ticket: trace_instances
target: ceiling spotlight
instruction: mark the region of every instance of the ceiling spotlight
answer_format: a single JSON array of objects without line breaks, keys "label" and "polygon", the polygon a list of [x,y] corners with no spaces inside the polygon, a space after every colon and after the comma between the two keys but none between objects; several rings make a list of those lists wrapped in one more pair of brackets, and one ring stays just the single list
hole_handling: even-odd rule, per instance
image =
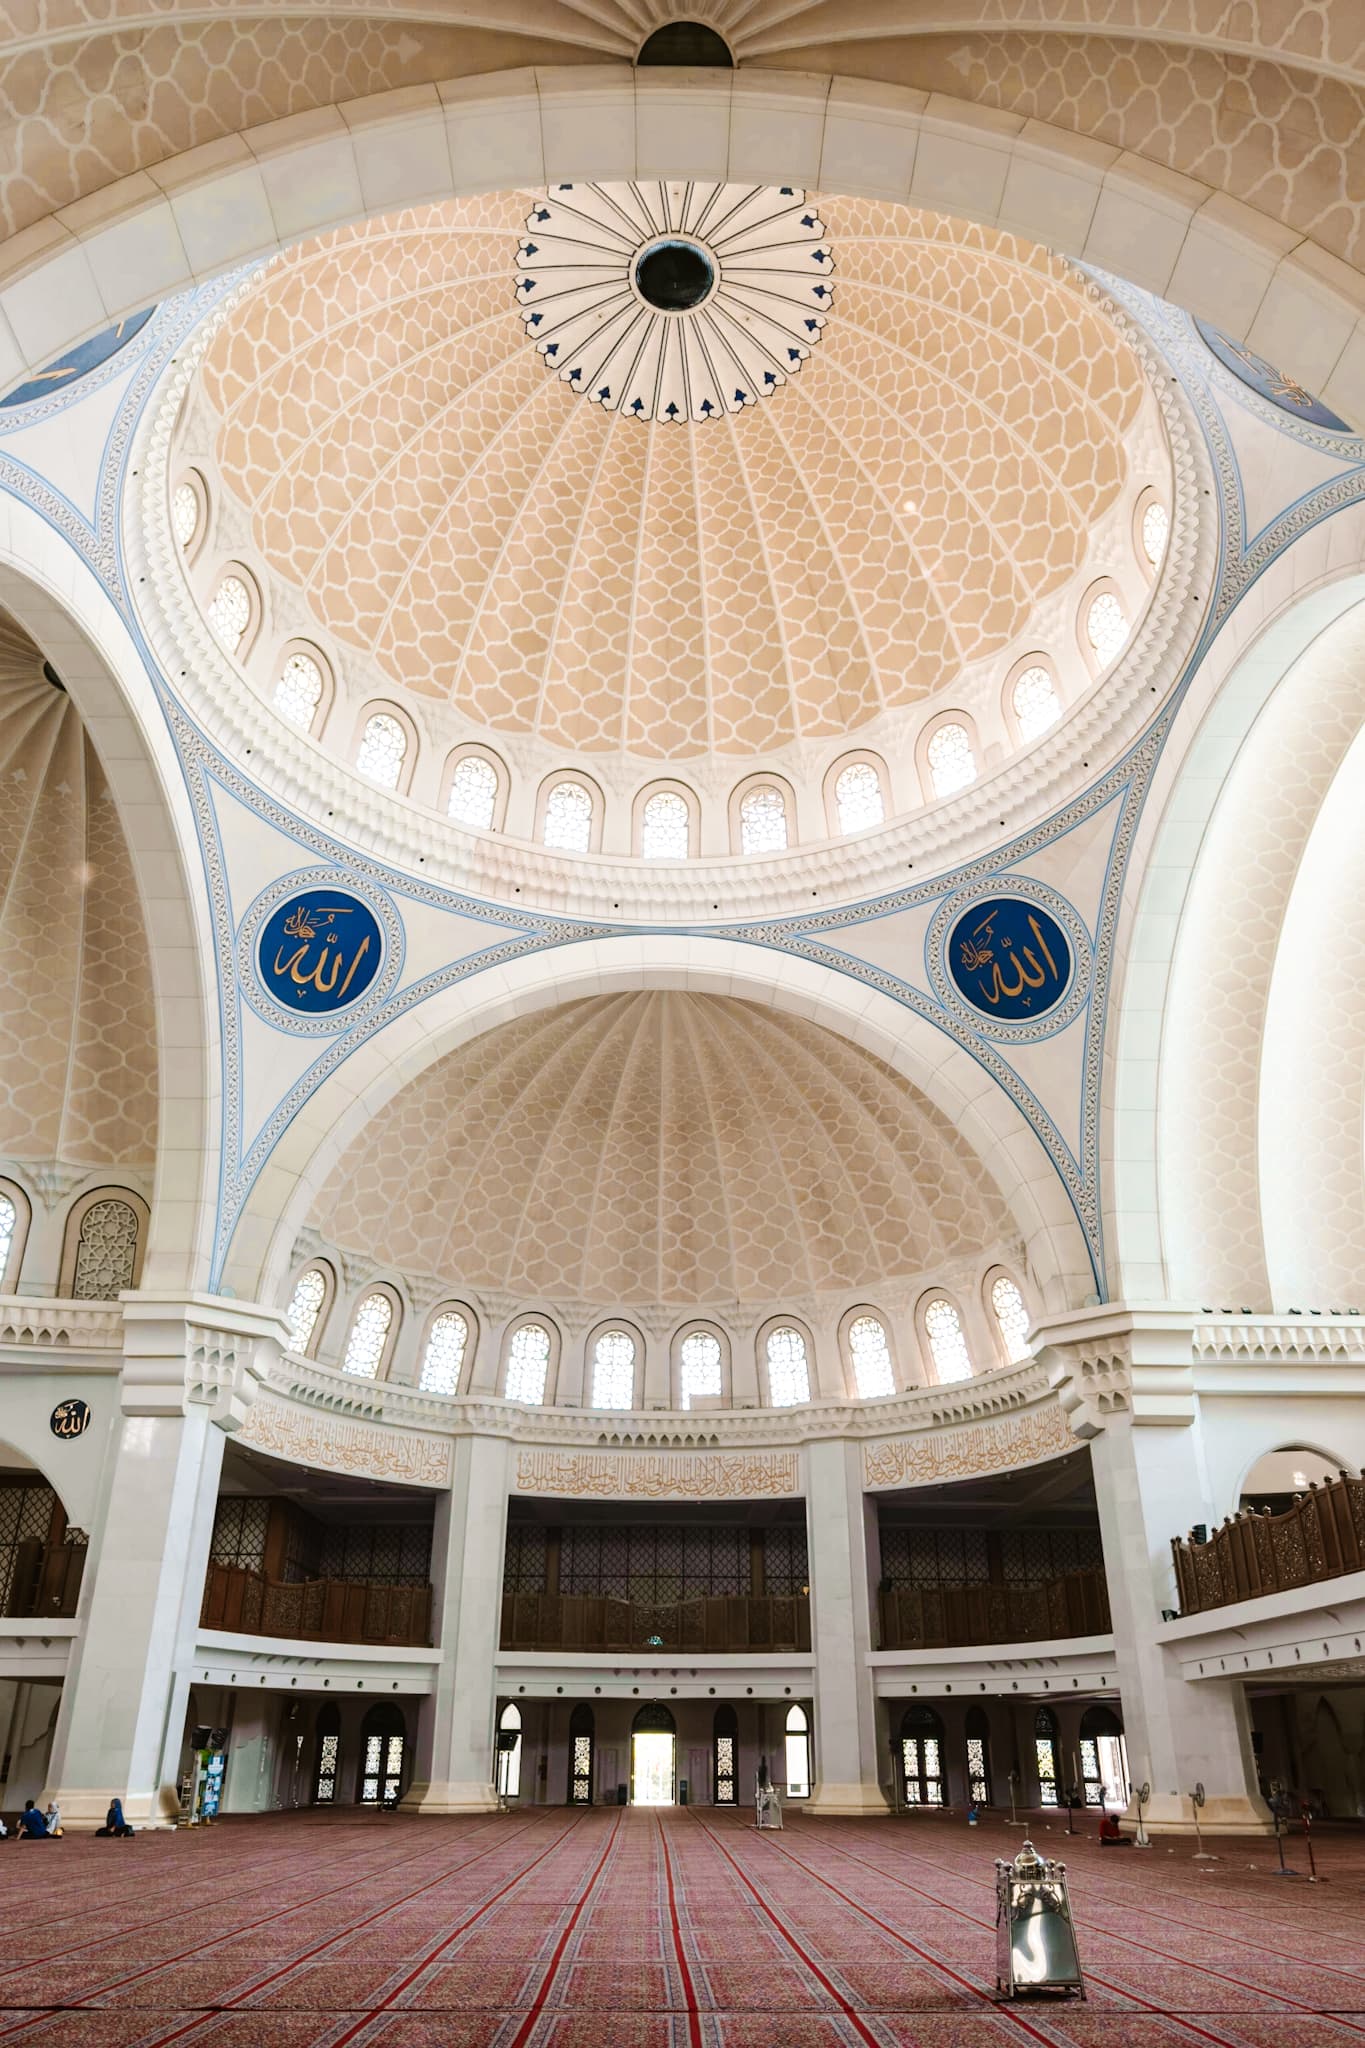
[{"label": "ceiling spotlight", "polygon": [[919,507],[915,500],[907,498],[902,504],[900,509],[903,516],[913,517],[918,514]]}]

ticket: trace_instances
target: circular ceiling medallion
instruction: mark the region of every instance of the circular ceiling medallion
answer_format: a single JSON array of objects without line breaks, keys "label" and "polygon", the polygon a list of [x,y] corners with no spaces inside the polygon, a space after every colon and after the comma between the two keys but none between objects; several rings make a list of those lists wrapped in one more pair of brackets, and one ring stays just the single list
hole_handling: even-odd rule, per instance
[{"label": "circular ceiling medallion", "polygon": [[744,410],[789,380],[820,338],[832,301],[833,259],[822,223],[798,188],[681,183],[557,186],[532,209],[518,254],[517,301],[529,336],[558,378],[608,410],[643,419],[698,421]]}]

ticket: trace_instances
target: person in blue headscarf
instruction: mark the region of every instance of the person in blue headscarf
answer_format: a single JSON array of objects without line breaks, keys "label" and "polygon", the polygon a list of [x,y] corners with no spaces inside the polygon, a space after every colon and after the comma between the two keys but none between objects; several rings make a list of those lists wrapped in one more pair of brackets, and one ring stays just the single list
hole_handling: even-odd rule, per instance
[{"label": "person in blue headscarf", "polygon": [[96,1831],[97,1836],[106,1837],[131,1838],[135,1831],[125,1820],[121,1801],[117,1796],[111,1800],[106,1816],[105,1825]]}]

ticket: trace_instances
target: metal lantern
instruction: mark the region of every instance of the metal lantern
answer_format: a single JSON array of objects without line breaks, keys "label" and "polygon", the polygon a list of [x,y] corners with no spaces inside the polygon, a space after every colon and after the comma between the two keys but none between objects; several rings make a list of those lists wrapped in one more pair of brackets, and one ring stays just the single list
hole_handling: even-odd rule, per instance
[{"label": "metal lantern", "polygon": [[997,1989],[1010,1998],[1039,1993],[1086,1995],[1070,1906],[1065,1863],[1041,1857],[1027,1839],[1013,1861],[997,1859]]}]

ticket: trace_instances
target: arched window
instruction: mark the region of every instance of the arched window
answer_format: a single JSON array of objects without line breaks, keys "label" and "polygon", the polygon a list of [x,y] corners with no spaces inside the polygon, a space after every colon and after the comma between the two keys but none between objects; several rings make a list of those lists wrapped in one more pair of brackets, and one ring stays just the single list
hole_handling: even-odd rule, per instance
[{"label": "arched window", "polygon": [[229,572],[222,577],[208,608],[207,617],[217,639],[227,653],[237,654],[252,622],[254,607],[251,589],[240,574]]},{"label": "arched window", "polygon": [[1130,1795],[1126,1750],[1121,1722],[1113,1709],[1101,1702],[1087,1708],[1080,1721],[1078,1746],[1083,1800],[1086,1806],[1126,1808]]},{"label": "arched window", "polygon": [[492,829],[496,819],[499,782],[497,771],[489,760],[480,754],[466,753],[457,760],[452,773],[447,806],[448,817],[457,824],[474,829]]},{"label": "arched window", "polygon": [[359,772],[377,785],[390,790],[397,789],[407,755],[408,736],[401,722],[389,713],[379,712],[367,718],[356,758],[356,766]]},{"label": "arched window", "polygon": [[384,1361],[394,1320],[394,1303],[388,1294],[377,1290],[365,1295],[354,1314],[342,1367],[346,1373],[376,1379]]},{"label": "arched window", "polygon": [[340,1765],[340,1715],[336,1704],[328,1703],[318,1713],[316,1725],[317,1752],[314,1775],[313,1802],[319,1804],[335,1804]]},{"label": "arched window", "polygon": [[7,1194],[0,1193],[0,1283],[5,1278],[17,1230],[18,1216],[16,1204]]},{"label": "arched window", "polygon": [[30,1204],[22,1189],[15,1182],[0,1182],[0,1291],[14,1292],[18,1282],[30,1219]]},{"label": "arched window", "polygon": [[629,1333],[618,1328],[605,1332],[597,1338],[594,1348],[591,1390],[591,1406],[596,1409],[613,1410],[629,1410],[634,1406],[636,1345]]},{"label": "arched window", "polygon": [[684,1337],[679,1347],[679,1407],[687,1412],[695,1399],[720,1399],[723,1393],[723,1354],[719,1339],[712,1332],[697,1330]]},{"label": "arched window", "polygon": [[1012,1365],[1029,1358],[1028,1335],[1030,1316],[1019,1289],[1008,1275],[1001,1274],[993,1281],[990,1291],[991,1307],[997,1323],[1006,1359]]},{"label": "arched window", "polygon": [[807,1347],[802,1333],[794,1327],[782,1324],[769,1332],[765,1345],[770,1405],[784,1407],[807,1403],[811,1399]]},{"label": "arched window", "polygon": [[747,790],[740,803],[740,837],[741,851],[746,854],[757,854],[787,849],[789,841],[787,807],[782,791],[774,785],[764,784]]},{"label": "arched window", "polygon": [[974,1369],[958,1310],[946,1296],[937,1296],[929,1301],[923,1310],[923,1323],[939,1383],[950,1383],[971,1378]]},{"label": "arched window", "polygon": [[466,1317],[458,1310],[449,1307],[438,1314],[429,1326],[419,1377],[419,1391],[452,1395],[457,1394],[469,1338],[469,1326]]},{"label": "arched window", "polygon": [[545,802],[542,841],[546,848],[584,854],[592,849],[593,801],[589,789],[577,781],[564,780],[551,787]]},{"label": "arched window", "polygon": [[738,1719],[734,1708],[726,1703],[716,1709],[713,1720],[713,1802],[717,1805],[736,1805],[738,1798]]},{"label": "arched window", "polygon": [[507,1350],[504,1389],[505,1399],[531,1405],[543,1405],[545,1398],[552,1345],[550,1333],[542,1324],[533,1321],[519,1325],[512,1334]]},{"label": "arched window", "polygon": [[980,1705],[969,1708],[966,1719],[966,1743],[968,1791],[971,1802],[980,1808],[991,1804],[990,1740],[989,1717]]},{"label": "arched window", "polygon": [[592,1708],[583,1702],[574,1707],[570,1721],[568,1804],[585,1806],[591,1805],[593,1797],[595,1719]]},{"label": "arched window", "polygon": [[690,812],[686,800],[675,790],[658,790],[648,798],[641,813],[640,849],[643,859],[685,860],[690,854]]},{"label": "arched window", "polygon": [[864,760],[849,763],[838,774],[834,789],[836,809],[840,831],[846,834],[857,832],[882,824],[885,819],[885,801],[881,779],[871,762]]},{"label": "arched window", "polygon": [[63,1256],[64,1291],[71,1299],[115,1301],[121,1292],[136,1286],[140,1263],[140,1237],[146,1217],[145,1206],[123,1193],[100,1191],[75,1205],[67,1222],[67,1249]]},{"label": "arched window", "polygon": [[1168,542],[1170,521],[1167,510],[1160,500],[1153,498],[1143,510],[1140,527],[1142,550],[1148,564],[1154,570],[1161,566]]},{"label": "arched window", "polygon": [[916,1705],[907,1709],[902,1719],[900,1744],[904,1796],[906,1805],[939,1806],[944,1804],[943,1757],[944,1734],[941,1719],[931,1708]]},{"label": "arched window", "polygon": [[505,1800],[517,1799],[520,1789],[522,1734],[522,1718],[516,1703],[509,1703],[503,1710],[499,1718],[498,1729],[496,1788],[498,1795]]},{"label": "arched window", "polygon": [[290,1329],[290,1349],[305,1355],[309,1354],[316,1336],[320,1335],[320,1323],[330,1290],[329,1277],[321,1267],[315,1265],[304,1269],[297,1279],[287,1312]]},{"label": "arched window", "polygon": [[1091,600],[1086,613],[1086,639],[1100,669],[1107,668],[1118,655],[1127,641],[1129,630],[1127,618],[1118,596],[1113,591],[1103,590]]},{"label": "arched window", "polygon": [[804,1709],[796,1704],[788,1710],[785,1727],[785,1765],[787,1796],[802,1798],[808,1797],[810,1792],[810,1742],[808,1717]]},{"label": "arched window", "polygon": [[185,478],[174,489],[171,500],[171,523],[176,542],[182,550],[190,549],[199,531],[201,520],[201,507],[200,494],[191,480]]},{"label": "arched window", "polygon": [[1015,680],[1011,694],[1011,706],[1021,739],[1026,742],[1034,740],[1056,723],[1060,713],[1060,702],[1052,675],[1046,667],[1036,663],[1022,670]]},{"label": "arched window", "polygon": [[848,1324],[847,1341],[856,1389],[860,1398],[867,1399],[885,1397],[896,1392],[894,1369],[885,1327],[876,1316],[863,1312]]},{"label": "arched window", "polygon": [[945,797],[966,787],[977,779],[977,767],[969,733],[963,724],[956,722],[948,722],[939,726],[929,738],[926,749],[926,758],[932,787],[936,797]]},{"label": "arched window", "polygon": [[294,650],[288,654],[282,665],[275,687],[273,703],[284,719],[300,731],[308,732],[311,728],[324,691],[324,676],[319,662],[304,650]]},{"label": "arched window", "polygon": [[1038,1708],[1035,1718],[1035,1761],[1039,1787],[1039,1803],[1046,1808],[1059,1806],[1060,1765],[1056,1719],[1051,1710],[1045,1706]]},{"label": "arched window", "polygon": [[362,1769],[360,1797],[361,1804],[396,1804],[401,1792],[406,1746],[405,1725],[401,1710],[390,1702],[371,1708],[362,1724]]}]

